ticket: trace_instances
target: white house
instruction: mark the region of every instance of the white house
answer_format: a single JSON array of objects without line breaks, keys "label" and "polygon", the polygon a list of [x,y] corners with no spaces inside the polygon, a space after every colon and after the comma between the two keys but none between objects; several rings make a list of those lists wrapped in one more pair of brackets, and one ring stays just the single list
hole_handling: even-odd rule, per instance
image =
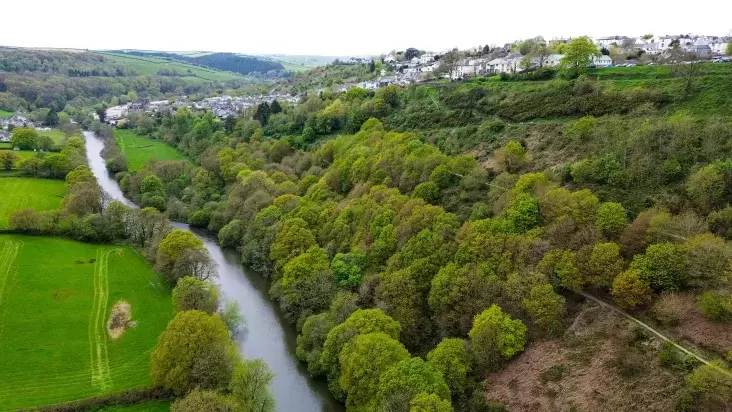
[{"label": "white house", "polygon": [[598,67],[604,67],[611,66],[612,64],[612,60],[609,56],[605,55],[601,55],[599,56],[593,56],[592,59],[592,64]]},{"label": "white house", "polygon": [[721,37],[714,40],[709,45],[712,51],[712,53],[722,55],[726,54],[726,50],[730,41],[732,41],[732,38],[725,37]]},{"label": "white house", "polygon": [[522,58],[520,54],[513,54],[502,58],[497,58],[490,61],[486,63],[486,73],[491,74],[510,73],[514,73],[518,71],[520,67],[521,58]]},{"label": "white house", "polygon": [[436,55],[432,52],[427,52],[425,53],[419,57],[420,63],[421,64],[427,64],[433,61],[434,61]]},{"label": "white house", "polygon": [[653,39],[656,44],[658,45],[658,49],[661,53],[666,51],[670,49],[673,42],[680,38],[677,36],[661,36]]},{"label": "white house", "polygon": [[625,40],[629,38],[626,36],[619,36],[610,36],[598,38],[596,40],[596,44],[601,47],[609,49],[613,44],[619,45]]},{"label": "white house", "polygon": [[397,61],[396,57],[394,54],[390,54],[383,57],[383,62],[388,63],[392,63]]}]

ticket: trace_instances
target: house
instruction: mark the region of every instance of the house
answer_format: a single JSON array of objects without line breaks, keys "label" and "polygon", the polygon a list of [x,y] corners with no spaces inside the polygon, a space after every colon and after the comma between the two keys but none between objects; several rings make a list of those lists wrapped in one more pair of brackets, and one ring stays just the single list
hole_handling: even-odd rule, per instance
[{"label": "house", "polygon": [[558,67],[561,62],[561,61],[564,56],[563,54],[553,54],[548,56],[544,59],[543,66],[544,67],[551,67],[555,68]]},{"label": "house", "polygon": [[617,36],[613,36],[603,37],[596,39],[596,44],[601,47],[605,48],[610,49],[612,45],[620,45],[626,40],[630,38],[626,36],[621,36],[615,35]]},{"label": "house", "polygon": [[612,65],[612,60],[609,56],[605,55],[601,55],[599,56],[593,56],[592,58],[592,62],[591,64],[597,67],[607,67]]},{"label": "house", "polygon": [[0,131],[0,142],[9,142],[10,140],[10,135],[8,132],[1,130]]},{"label": "house", "polygon": [[382,60],[385,63],[393,63],[397,61],[397,59],[395,55],[394,54],[390,54],[383,57]]},{"label": "house", "polygon": [[711,57],[712,53],[712,49],[708,45],[704,44],[694,44],[685,49],[689,52],[693,53],[699,58],[706,58]]},{"label": "house", "polygon": [[646,53],[653,55],[660,54],[661,50],[658,43],[652,42],[648,42],[643,46],[642,50]]},{"label": "house", "polygon": [[432,52],[427,52],[425,53],[419,57],[420,63],[420,64],[424,65],[429,63],[435,60],[435,58],[436,54]]},{"label": "house", "polygon": [[728,37],[720,37],[712,41],[709,45],[711,49],[713,54],[722,55],[726,54],[726,52],[729,42],[732,42],[732,38]]},{"label": "house", "polygon": [[658,45],[659,52],[661,53],[671,49],[672,46],[671,46],[674,41],[679,39],[679,36],[660,36],[662,37],[654,38],[654,42]]},{"label": "house", "polygon": [[502,58],[497,58],[490,61],[486,63],[485,68],[485,74],[516,73],[519,69],[522,56],[518,53],[514,53]]}]

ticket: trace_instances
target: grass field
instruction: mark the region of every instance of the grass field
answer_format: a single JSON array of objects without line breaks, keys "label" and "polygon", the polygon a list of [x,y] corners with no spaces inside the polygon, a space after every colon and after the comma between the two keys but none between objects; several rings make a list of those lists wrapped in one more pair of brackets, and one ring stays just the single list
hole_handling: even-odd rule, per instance
[{"label": "grass field", "polygon": [[[93,245],[62,239],[0,234],[0,340],[2,344],[0,357],[0,411],[60,403],[150,385],[149,358],[158,336],[171,318],[173,310],[168,291],[146,261],[134,249],[115,245]],[[132,319],[136,324],[115,341],[108,336],[106,325],[112,307],[121,299],[131,304]]]},{"label": "grass field", "polygon": [[127,157],[129,162],[129,170],[138,171],[152,159],[165,160],[170,160],[185,159],[185,157],[173,148],[162,141],[150,139],[144,136],[140,136],[129,130],[117,130],[115,133],[120,148]]},{"label": "grass field", "polygon": [[99,410],[99,412],[166,412],[170,411],[170,404],[167,402],[150,402],[136,405],[128,406],[117,406],[104,408]]},{"label": "grass field", "polygon": [[152,75],[156,75],[161,68],[166,67],[172,70],[173,69],[183,74],[188,73],[188,69],[192,74],[186,78],[198,78],[206,80],[220,81],[233,80],[245,80],[246,77],[229,72],[220,71],[188,64],[182,62],[172,61],[156,57],[148,56],[125,55],[106,52],[98,52],[110,59],[127,66],[143,74]]},{"label": "grass field", "polygon": [[0,110],[0,118],[8,117],[12,117],[13,116],[13,112],[3,111],[5,110]]},{"label": "grass field", "polygon": [[28,208],[39,210],[51,210],[59,208],[61,203],[62,198],[66,192],[65,183],[60,180],[30,178],[24,177],[0,177],[0,228],[6,228],[8,225],[8,220],[10,215],[13,211]]},{"label": "grass field", "polygon": [[57,130],[54,129],[47,131],[38,131],[39,136],[48,136],[52,138],[56,144],[60,144],[66,136],[65,135],[61,130]]}]

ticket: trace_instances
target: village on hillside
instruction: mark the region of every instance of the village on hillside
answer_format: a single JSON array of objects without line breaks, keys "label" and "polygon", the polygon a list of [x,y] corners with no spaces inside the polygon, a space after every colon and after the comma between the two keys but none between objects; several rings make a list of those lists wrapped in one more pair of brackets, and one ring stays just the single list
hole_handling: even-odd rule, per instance
[{"label": "village on hillside", "polygon": [[[464,50],[451,49],[440,52],[420,51],[415,49],[399,52],[392,52],[376,57],[354,57],[332,63],[346,65],[364,65],[379,60],[381,68],[371,80],[341,84],[333,90],[343,92],[355,87],[372,90],[391,85],[403,86],[442,79],[453,81],[479,76],[509,75],[541,68],[559,68],[565,56],[563,50],[574,38],[557,38],[547,41],[537,38],[506,44],[502,46],[479,46]],[[678,63],[682,60],[727,62],[730,58],[725,56],[732,37],[707,36],[687,34],[683,35],[630,37],[618,35],[591,39],[598,51],[590,59],[589,67],[629,67],[633,66]],[[169,100],[151,101],[144,100],[108,108],[105,113],[105,121],[115,125],[132,113],[141,112],[152,114],[160,112],[170,113],[181,107],[211,110],[214,115],[222,119],[234,116],[261,103],[275,101],[297,103],[301,96],[273,93],[265,95],[234,97],[225,95],[206,98],[199,101],[189,101],[187,97]],[[459,56],[448,63],[445,56]],[[531,43],[529,48],[521,45],[527,42]],[[314,92],[322,92],[327,88],[320,88]]]},{"label": "village on hillside", "polygon": [[[391,84],[403,85],[443,78],[454,80],[505,73],[510,74],[542,67],[557,68],[565,55],[554,50],[562,51],[562,46],[570,43],[573,38],[557,38],[545,42],[543,52],[535,54],[524,54],[516,47],[520,42],[511,43],[500,46],[479,46],[461,51],[462,57],[448,69],[444,68],[442,57],[456,50],[447,50],[440,52],[418,52],[414,56],[401,52],[392,52],[377,58],[392,70],[382,70],[379,77],[374,80],[340,86],[342,91],[355,86],[371,90]],[[592,57],[590,67],[627,67],[668,63],[675,58],[673,51],[681,51],[688,57],[700,60],[726,61],[730,59],[724,56],[732,37],[708,36],[687,34],[679,35],[630,37],[617,35],[592,39],[600,54]],[[369,59],[353,58],[342,62],[344,64],[361,64],[368,63]]]}]

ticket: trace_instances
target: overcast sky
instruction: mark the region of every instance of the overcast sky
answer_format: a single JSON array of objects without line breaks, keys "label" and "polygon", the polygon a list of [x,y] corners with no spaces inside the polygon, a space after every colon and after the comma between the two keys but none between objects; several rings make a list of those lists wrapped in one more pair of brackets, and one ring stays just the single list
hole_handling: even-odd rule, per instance
[{"label": "overcast sky", "polygon": [[453,47],[463,48],[488,44],[501,44],[517,39],[543,35],[547,40],[555,37],[586,35],[590,36],[694,33],[726,36],[732,29],[732,0],[700,0],[692,2],[651,0],[614,0],[602,2],[588,2],[583,0],[463,1],[426,0],[372,0],[368,1],[336,0],[175,0],[140,0],[108,1],[104,0],[12,1],[3,2],[0,26],[0,44],[13,46],[101,49],[150,49],[172,51],[206,50],[259,54],[368,55],[409,47],[438,51]]}]

